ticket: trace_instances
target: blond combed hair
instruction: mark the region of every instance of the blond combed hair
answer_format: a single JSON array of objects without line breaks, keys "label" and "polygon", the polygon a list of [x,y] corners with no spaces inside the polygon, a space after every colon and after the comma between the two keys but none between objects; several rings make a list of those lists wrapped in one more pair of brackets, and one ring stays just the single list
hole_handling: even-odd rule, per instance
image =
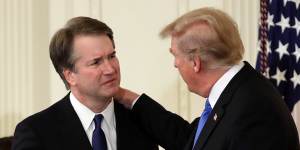
[{"label": "blond combed hair", "polygon": [[194,10],[185,14],[174,21],[168,25],[161,31],[160,35],[164,38],[168,36],[175,36],[179,37],[178,47],[185,53],[190,54],[198,54],[204,63],[208,64],[212,67],[223,66],[230,66],[236,64],[240,62],[243,56],[244,50],[243,44],[238,31],[236,24],[230,16],[223,12],[219,10],[214,8],[207,7]]}]

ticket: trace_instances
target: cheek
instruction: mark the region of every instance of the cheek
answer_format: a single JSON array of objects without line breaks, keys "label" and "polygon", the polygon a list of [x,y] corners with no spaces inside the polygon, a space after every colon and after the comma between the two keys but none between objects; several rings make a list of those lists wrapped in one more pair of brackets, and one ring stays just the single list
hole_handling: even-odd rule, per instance
[{"label": "cheek", "polygon": [[114,66],[115,70],[119,73],[120,71],[120,67],[118,59],[116,57],[116,60],[114,62]]},{"label": "cheek", "polygon": [[85,80],[89,80],[93,82],[96,80],[100,80],[99,79],[102,75],[102,71],[96,69],[94,70],[85,72],[85,73],[81,75],[85,77],[81,77],[84,78]]}]

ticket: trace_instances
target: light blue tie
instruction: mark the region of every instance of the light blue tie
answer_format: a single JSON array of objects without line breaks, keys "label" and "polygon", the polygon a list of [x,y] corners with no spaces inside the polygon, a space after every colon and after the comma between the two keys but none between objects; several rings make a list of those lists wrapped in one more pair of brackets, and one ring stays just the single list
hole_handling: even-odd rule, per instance
[{"label": "light blue tie", "polygon": [[212,109],[209,103],[208,99],[207,99],[205,104],[205,108],[201,115],[200,119],[198,123],[198,126],[194,140],[194,144],[193,147],[194,147],[204,126],[208,118],[209,114],[210,114]]},{"label": "light blue tie", "polygon": [[94,117],[95,128],[93,132],[92,140],[92,144],[93,150],[107,150],[107,145],[105,135],[102,129],[101,128],[101,123],[103,119],[103,116],[100,114],[99,114]]}]

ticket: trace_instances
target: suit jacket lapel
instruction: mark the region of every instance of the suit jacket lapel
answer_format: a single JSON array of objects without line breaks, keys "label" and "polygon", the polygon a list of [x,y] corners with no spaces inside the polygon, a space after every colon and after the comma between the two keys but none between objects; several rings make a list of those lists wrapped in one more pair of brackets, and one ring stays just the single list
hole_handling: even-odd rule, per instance
[{"label": "suit jacket lapel", "polygon": [[[202,130],[200,135],[195,146],[194,150],[200,150],[204,145],[207,141],[210,135],[213,131],[214,129],[222,118],[224,111],[222,107],[215,107],[212,111]],[[192,144],[193,146],[193,141]]]},{"label": "suit jacket lapel", "polygon": [[240,85],[242,84],[242,82],[246,80],[247,75],[251,70],[252,68],[249,63],[245,62],[244,61],[245,64],[243,68],[235,75],[226,87],[220,96],[209,117],[204,127],[203,128],[195,146],[194,150],[200,150],[205,144],[209,138],[209,137],[212,133],[214,129],[222,119],[223,116],[226,109],[227,104],[229,104],[232,98],[232,96]]},{"label": "suit jacket lapel", "polygon": [[58,137],[64,140],[62,142],[66,148],[67,149],[86,149],[84,150],[92,149],[92,147],[89,141],[85,131],[82,125],[80,120],[71,104],[70,100],[69,99],[69,94],[64,98],[63,99],[59,109],[61,114],[59,118],[61,125],[61,137]]},{"label": "suit jacket lapel", "polygon": [[[128,121],[127,119],[129,119],[127,115],[126,117],[126,113],[120,104],[115,102],[114,104],[114,108],[116,121],[116,125],[117,143],[117,149],[130,149],[130,147],[128,147],[128,141],[131,141],[127,138],[132,134],[128,128],[126,127],[131,127],[125,123],[129,122]],[[127,139],[129,140],[126,140]]]}]

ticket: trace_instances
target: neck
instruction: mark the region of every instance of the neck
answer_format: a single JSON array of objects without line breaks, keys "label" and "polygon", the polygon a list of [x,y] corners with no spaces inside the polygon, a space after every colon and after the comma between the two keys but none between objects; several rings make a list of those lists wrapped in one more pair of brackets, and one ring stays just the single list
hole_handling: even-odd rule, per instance
[{"label": "neck", "polygon": [[199,76],[199,80],[198,78],[199,83],[197,84],[198,86],[196,93],[199,95],[201,95],[203,97],[208,97],[212,88],[217,81],[231,68],[229,67],[224,68],[212,69],[202,71]]},{"label": "neck", "polygon": [[87,107],[92,111],[95,113],[100,113],[105,110],[108,105],[109,105],[112,100],[112,97],[106,98],[108,97],[94,97],[80,94],[79,92],[71,90],[73,94],[79,102],[86,106]]}]

